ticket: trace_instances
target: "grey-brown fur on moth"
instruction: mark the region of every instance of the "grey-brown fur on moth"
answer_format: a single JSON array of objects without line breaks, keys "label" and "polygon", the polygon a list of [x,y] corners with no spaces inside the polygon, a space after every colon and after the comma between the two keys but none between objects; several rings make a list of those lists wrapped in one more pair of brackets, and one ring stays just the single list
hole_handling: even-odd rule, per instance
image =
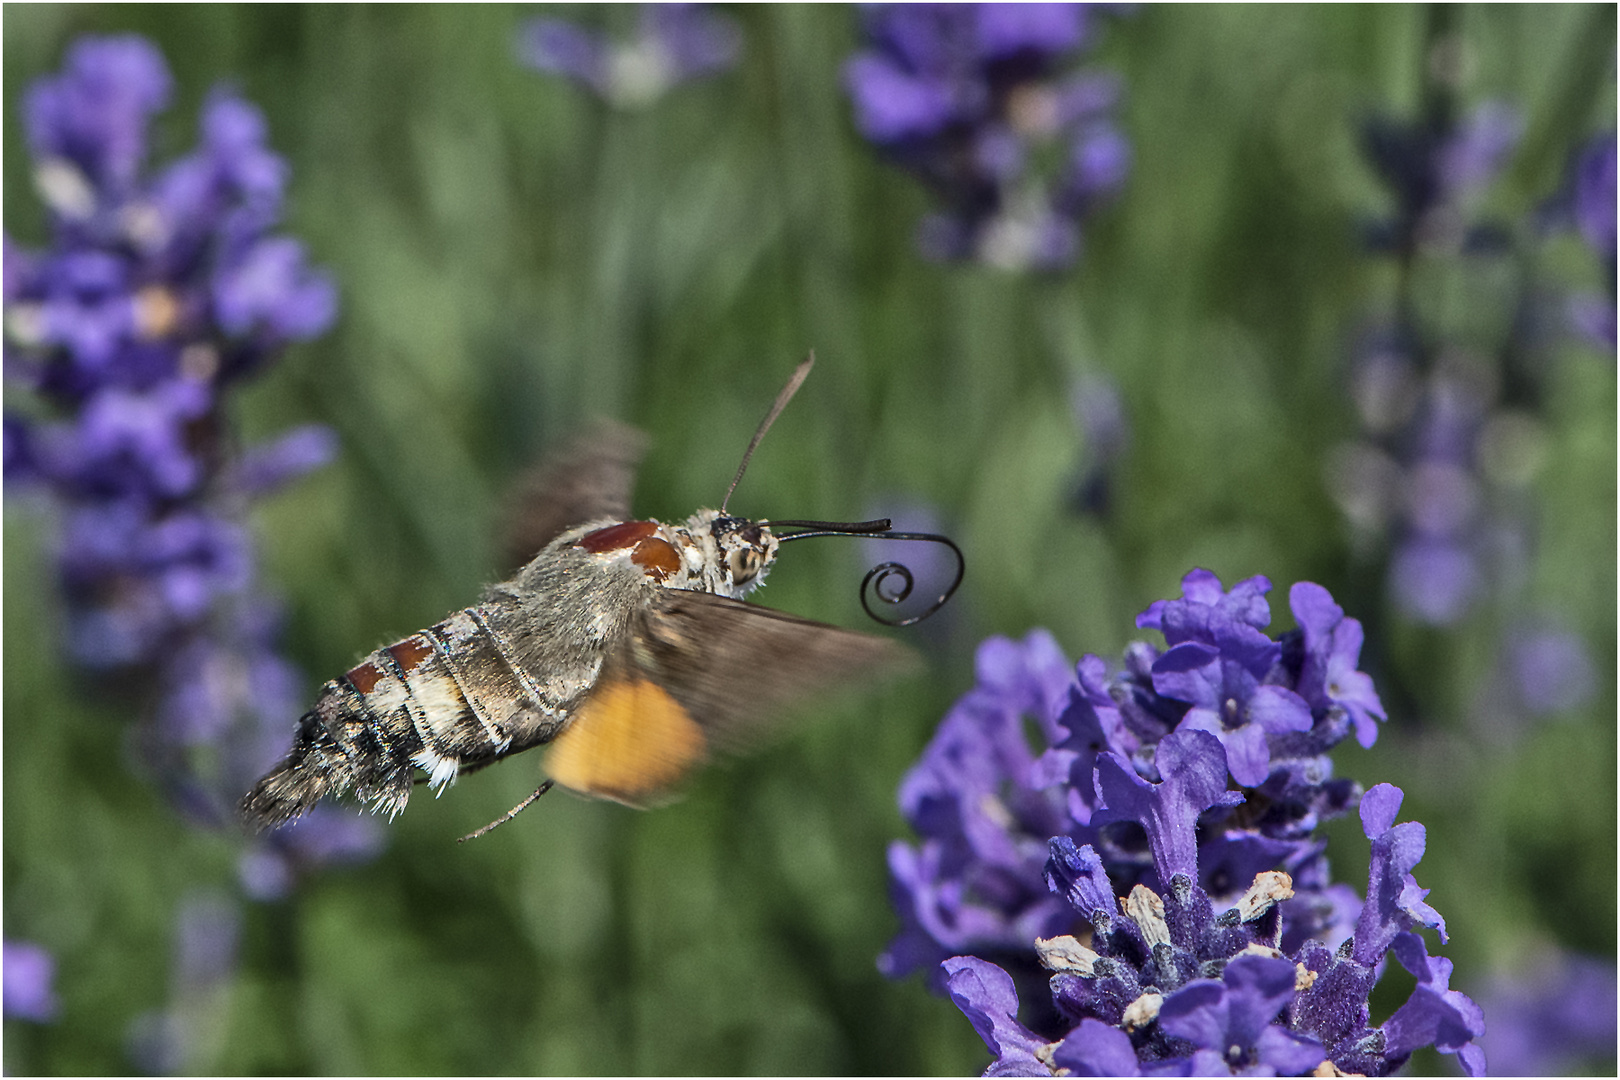
[{"label": "grey-brown fur on moth", "polygon": [[[257,830],[279,825],[304,813],[323,797],[348,792],[391,817],[405,807],[420,768],[439,791],[463,773],[558,739],[583,715],[591,720],[568,740],[572,755],[551,762],[557,781],[586,793],[644,805],[717,748],[734,748],[775,719],[778,708],[809,691],[901,667],[910,653],[894,643],[740,602],[762,581],[778,550],[769,526],[705,509],[680,524],[623,519],[637,446],[619,429],[601,428],[543,468],[529,495],[536,509],[519,518],[518,536],[544,547],[510,579],[488,589],[481,602],[372,655],[323,687],[315,706],[299,720],[289,756],[249,792],[240,807],[245,821]],[[803,363],[755,437],[755,443],[809,368]],[[550,536],[581,513],[591,519]]]}]

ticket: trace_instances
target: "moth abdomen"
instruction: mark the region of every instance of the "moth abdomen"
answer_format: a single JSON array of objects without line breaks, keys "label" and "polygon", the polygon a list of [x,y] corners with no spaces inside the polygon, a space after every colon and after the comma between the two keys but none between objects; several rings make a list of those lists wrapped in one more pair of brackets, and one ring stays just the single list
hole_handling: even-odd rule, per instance
[{"label": "moth abdomen", "polygon": [[314,708],[300,719],[291,752],[279,767],[261,780],[242,801],[242,815],[256,829],[270,828],[303,814],[322,798],[351,791],[375,812],[398,813],[408,801],[418,767],[426,772],[429,785],[440,791],[465,767],[481,765],[549,740],[567,715],[541,706],[478,609],[464,609],[437,625],[379,649],[342,676],[325,684]]}]

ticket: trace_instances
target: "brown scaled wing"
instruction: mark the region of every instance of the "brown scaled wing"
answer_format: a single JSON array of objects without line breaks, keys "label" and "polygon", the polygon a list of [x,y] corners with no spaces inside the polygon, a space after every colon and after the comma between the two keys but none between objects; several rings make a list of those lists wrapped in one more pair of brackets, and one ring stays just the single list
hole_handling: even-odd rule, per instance
[{"label": "brown scaled wing", "polygon": [[636,468],[645,450],[647,437],[636,428],[600,419],[550,454],[519,480],[511,498],[512,507],[503,533],[506,565],[513,569],[524,565],[557,536],[571,527],[600,519],[628,520],[631,516],[630,499]]},{"label": "brown scaled wing", "polygon": [[667,590],[640,617],[628,641],[608,660],[596,687],[549,750],[546,771],[566,788],[636,806],[659,804],[678,783],[716,751],[744,751],[781,726],[786,714],[803,699],[821,692],[842,690],[900,672],[915,661],[914,653],[895,643],[706,593]]}]

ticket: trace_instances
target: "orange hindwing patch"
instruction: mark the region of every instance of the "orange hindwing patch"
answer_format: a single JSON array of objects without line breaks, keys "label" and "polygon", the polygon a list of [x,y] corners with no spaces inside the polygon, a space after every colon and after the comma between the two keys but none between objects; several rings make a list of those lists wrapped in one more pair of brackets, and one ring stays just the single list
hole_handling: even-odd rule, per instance
[{"label": "orange hindwing patch", "polygon": [[701,728],[686,710],[662,688],[649,680],[617,677],[605,680],[583,703],[567,728],[550,745],[545,769],[556,782],[578,792],[638,806],[671,786],[705,759],[707,745]]}]

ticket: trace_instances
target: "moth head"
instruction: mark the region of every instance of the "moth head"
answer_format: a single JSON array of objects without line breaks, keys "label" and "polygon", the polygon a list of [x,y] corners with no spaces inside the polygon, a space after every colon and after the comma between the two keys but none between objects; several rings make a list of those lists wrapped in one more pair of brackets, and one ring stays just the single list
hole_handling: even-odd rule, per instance
[{"label": "moth head", "polygon": [[776,557],[778,540],[765,525],[719,512],[704,510],[692,516],[686,528],[702,552],[702,590],[740,600],[763,582],[767,570]]}]

